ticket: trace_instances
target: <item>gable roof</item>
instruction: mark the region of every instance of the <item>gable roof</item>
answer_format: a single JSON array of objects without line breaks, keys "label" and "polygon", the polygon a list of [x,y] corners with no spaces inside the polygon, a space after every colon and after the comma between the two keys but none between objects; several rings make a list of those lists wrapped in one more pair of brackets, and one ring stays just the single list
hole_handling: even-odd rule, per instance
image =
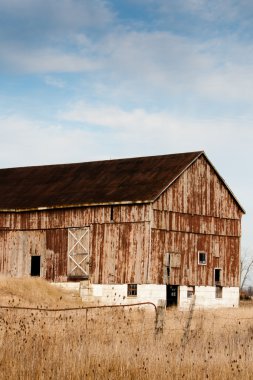
[{"label": "gable roof", "polygon": [[0,211],[22,211],[36,209],[72,207],[88,205],[149,202],[153,201],[200,156],[205,152],[195,152],[145,157],[99,161],[80,163],[25,167],[5,169],[0,169]]}]

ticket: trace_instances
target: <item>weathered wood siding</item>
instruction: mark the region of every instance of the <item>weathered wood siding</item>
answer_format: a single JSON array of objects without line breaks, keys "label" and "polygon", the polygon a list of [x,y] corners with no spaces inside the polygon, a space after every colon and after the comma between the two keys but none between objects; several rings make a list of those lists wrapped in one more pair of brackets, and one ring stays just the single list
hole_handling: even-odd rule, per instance
[{"label": "weathered wood siding", "polygon": [[91,229],[92,242],[91,245],[91,277],[94,283],[147,283],[147,277],[150,243],[150,227],[149,223],[143,223],[105,224],[94,224]]},{"label": "weathered wood siding", "polygon": [[154,203],[154,209],[172,211],[186,214],[210,216],[232,219],[240,219],[243,214],[228,190],[216,174],[205,158],[201,156],[175,181],[173,185],[168,188]]},{"label": "weathered wood siding", "polygon": [[[241,211],[234,199],[204,157],[202,156],[183,173],[157,200],[153,205],[152,238],[152,248],[150,278],[150,282],[178,284],[183,285],[214,285],[214,268],[221,268],[221,286],[239,286],[240,239],[241,233]],[[167,279],[164,275],[164,256],[169,253],[177,253],[181,255],[180,267],[170,268],[170,275]],[[203,251],[207,253],[207,265],[198,265],[198,251]]]},{"label": "weathered wood siding", "polygon": [[31,256],[36,255],[41,256],[41,275],[50,281],[66,281],[68,269],[68,229],[89,227],[90,234],[89,250],[90,280],[94,283],[124,283],[128,282],[147,283],[148,264],[150,247],[150,205],[115,205],[112,212],[111,206],[89,207],[18,213],[0,213],[0,273],[12,276],[23,276],[30,275],[31,265]]},{"label": "weathered wood siding", "polygon": [[[66,281],[68,272],[68,229],[89,227],[89,278],[94,283],[114,284],[129,283],[150,283],[161,284],[169,281],[165,277],[165,259],[170,252],[173,256],[169,280],[170,284],[193,285],[214,285],[214,268],[221,268],[221,284],[225,286],[239,286],[239,259],[242,211],[226,187],[205,158],[201,156],[152,204],[120,205],[72,208],[26,212],[0,213],[0,273],[13,276],[30,275],[31,256],[37,255],[41,256],[41,275],[51,281]],[[198,251],[205,251],[207,255],[207,265],[198,265]]]},{"label": "weathered wood siding", "polygon": [[[239,276],[239,260],[240,240],[236,237],[217,236],[179,232],[172,232],[152,229],[152,241],[153,247],[150,264],[151,272],[151,282],[158,283],[162,283],[166,282],[163,277],[164,269],[164,255],[167,253],[177,253],[181,254],[180,267],[170,267],[170,276],[169,283],[177,285],[214,285],[214,268],[222,268],[221,286],[238,286]],[[207,254],[207,265],[198,265],[198,251],[205,251]]]},{"label": "weathered wood siding", "polygon": [[153,223],[153,227],[158,229],[170,231],[187,232],[197,233],[211,235],[234,236],[240,236],[241,232],[241,223],[240,219],[232,219],[220,218],[211,216],[207,216],[186,214],[176,212],[166,211],[154,210],[153,214],[154,218]]},{"label": "weathered wood siding", "polygon": [[61,229],[54,229],[56,230],[18,231],[0,231],[0,273],[4,275],[18,277],[29,276],[31,272],[31,256],[41,256],[41,276],[42,276],[49,280],[61,280],[62,278],[66,278],[67,258],[67,230]]},{"label": "weathered wood siding", "polygon": [[[111,206],[98,206],[96,207],[90,207],[70,208],[50,210],[12,213],[0,212],[0,229],[30,230],[64,228],[79,227],[88,226],[92,224],[96,224],[111,223]],[[113,206],[113,222],[118,223],[130,223],[148,221],[150,220],[150,206],[147,204],[142,204],[138,205],[117,205]]]}]

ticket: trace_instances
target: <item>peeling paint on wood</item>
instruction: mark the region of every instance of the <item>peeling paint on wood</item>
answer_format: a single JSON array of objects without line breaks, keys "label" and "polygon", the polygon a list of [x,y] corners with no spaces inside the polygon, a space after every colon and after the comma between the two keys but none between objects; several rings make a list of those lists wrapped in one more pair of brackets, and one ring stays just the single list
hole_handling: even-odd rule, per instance
[{"label": "peeling paint on wood", "polygon": [[[204,156],[200,156],[186,171],[153,202],[147,203],[77,207],[25,212],[0,212],[0,273],[11,276],[30,276],[31,256],[37,255],[41,256],[41,275],[50,281],[67,281],[68,269],[68,229],[79,228],[89,227],[89,280],[95,284],[104,284],[145,283],[160,284],[214,286],[214,267],[222,270],[221,286],[239,286],[239,262],[242,210],[222,181]],[[207,265],[198,265],[198,251],[207,252]],[[169,277],[166,278],[166,257],[171,254]]]}]

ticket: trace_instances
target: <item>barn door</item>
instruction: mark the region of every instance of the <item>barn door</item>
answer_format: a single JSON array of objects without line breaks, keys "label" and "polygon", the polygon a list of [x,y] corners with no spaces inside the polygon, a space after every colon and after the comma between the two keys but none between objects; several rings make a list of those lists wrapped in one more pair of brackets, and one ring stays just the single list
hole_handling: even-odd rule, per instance
[{"label": "barn door", "polygon": [[178,286],[176,285],[166,285],[167,300],[166,305],[167,307],[172,306],[176,306],[178,302]]},{"label": "barn door", "polygon": [[68,277],[79,278],[89,278],[89,230],[88,226],[83,228],[72,228],[68,229]]}]

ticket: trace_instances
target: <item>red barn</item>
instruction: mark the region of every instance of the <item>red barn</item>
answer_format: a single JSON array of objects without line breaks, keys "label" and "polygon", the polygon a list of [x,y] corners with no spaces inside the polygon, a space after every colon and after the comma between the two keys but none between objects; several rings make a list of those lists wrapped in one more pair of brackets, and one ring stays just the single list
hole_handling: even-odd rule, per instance
[{"label": "red barn", "polygon": [[175,304],[186,308],[194,300],[196,306],[237,306],[239,297],[241,217],[244,211],[231,191],[204,153],[196,152],[147,157],[69,164],[0,169],[0,274],[8,276],[41,276],[52,282],[79,285],[83,299],[101,303],[122,303],[165,300],[168,307]]}]

